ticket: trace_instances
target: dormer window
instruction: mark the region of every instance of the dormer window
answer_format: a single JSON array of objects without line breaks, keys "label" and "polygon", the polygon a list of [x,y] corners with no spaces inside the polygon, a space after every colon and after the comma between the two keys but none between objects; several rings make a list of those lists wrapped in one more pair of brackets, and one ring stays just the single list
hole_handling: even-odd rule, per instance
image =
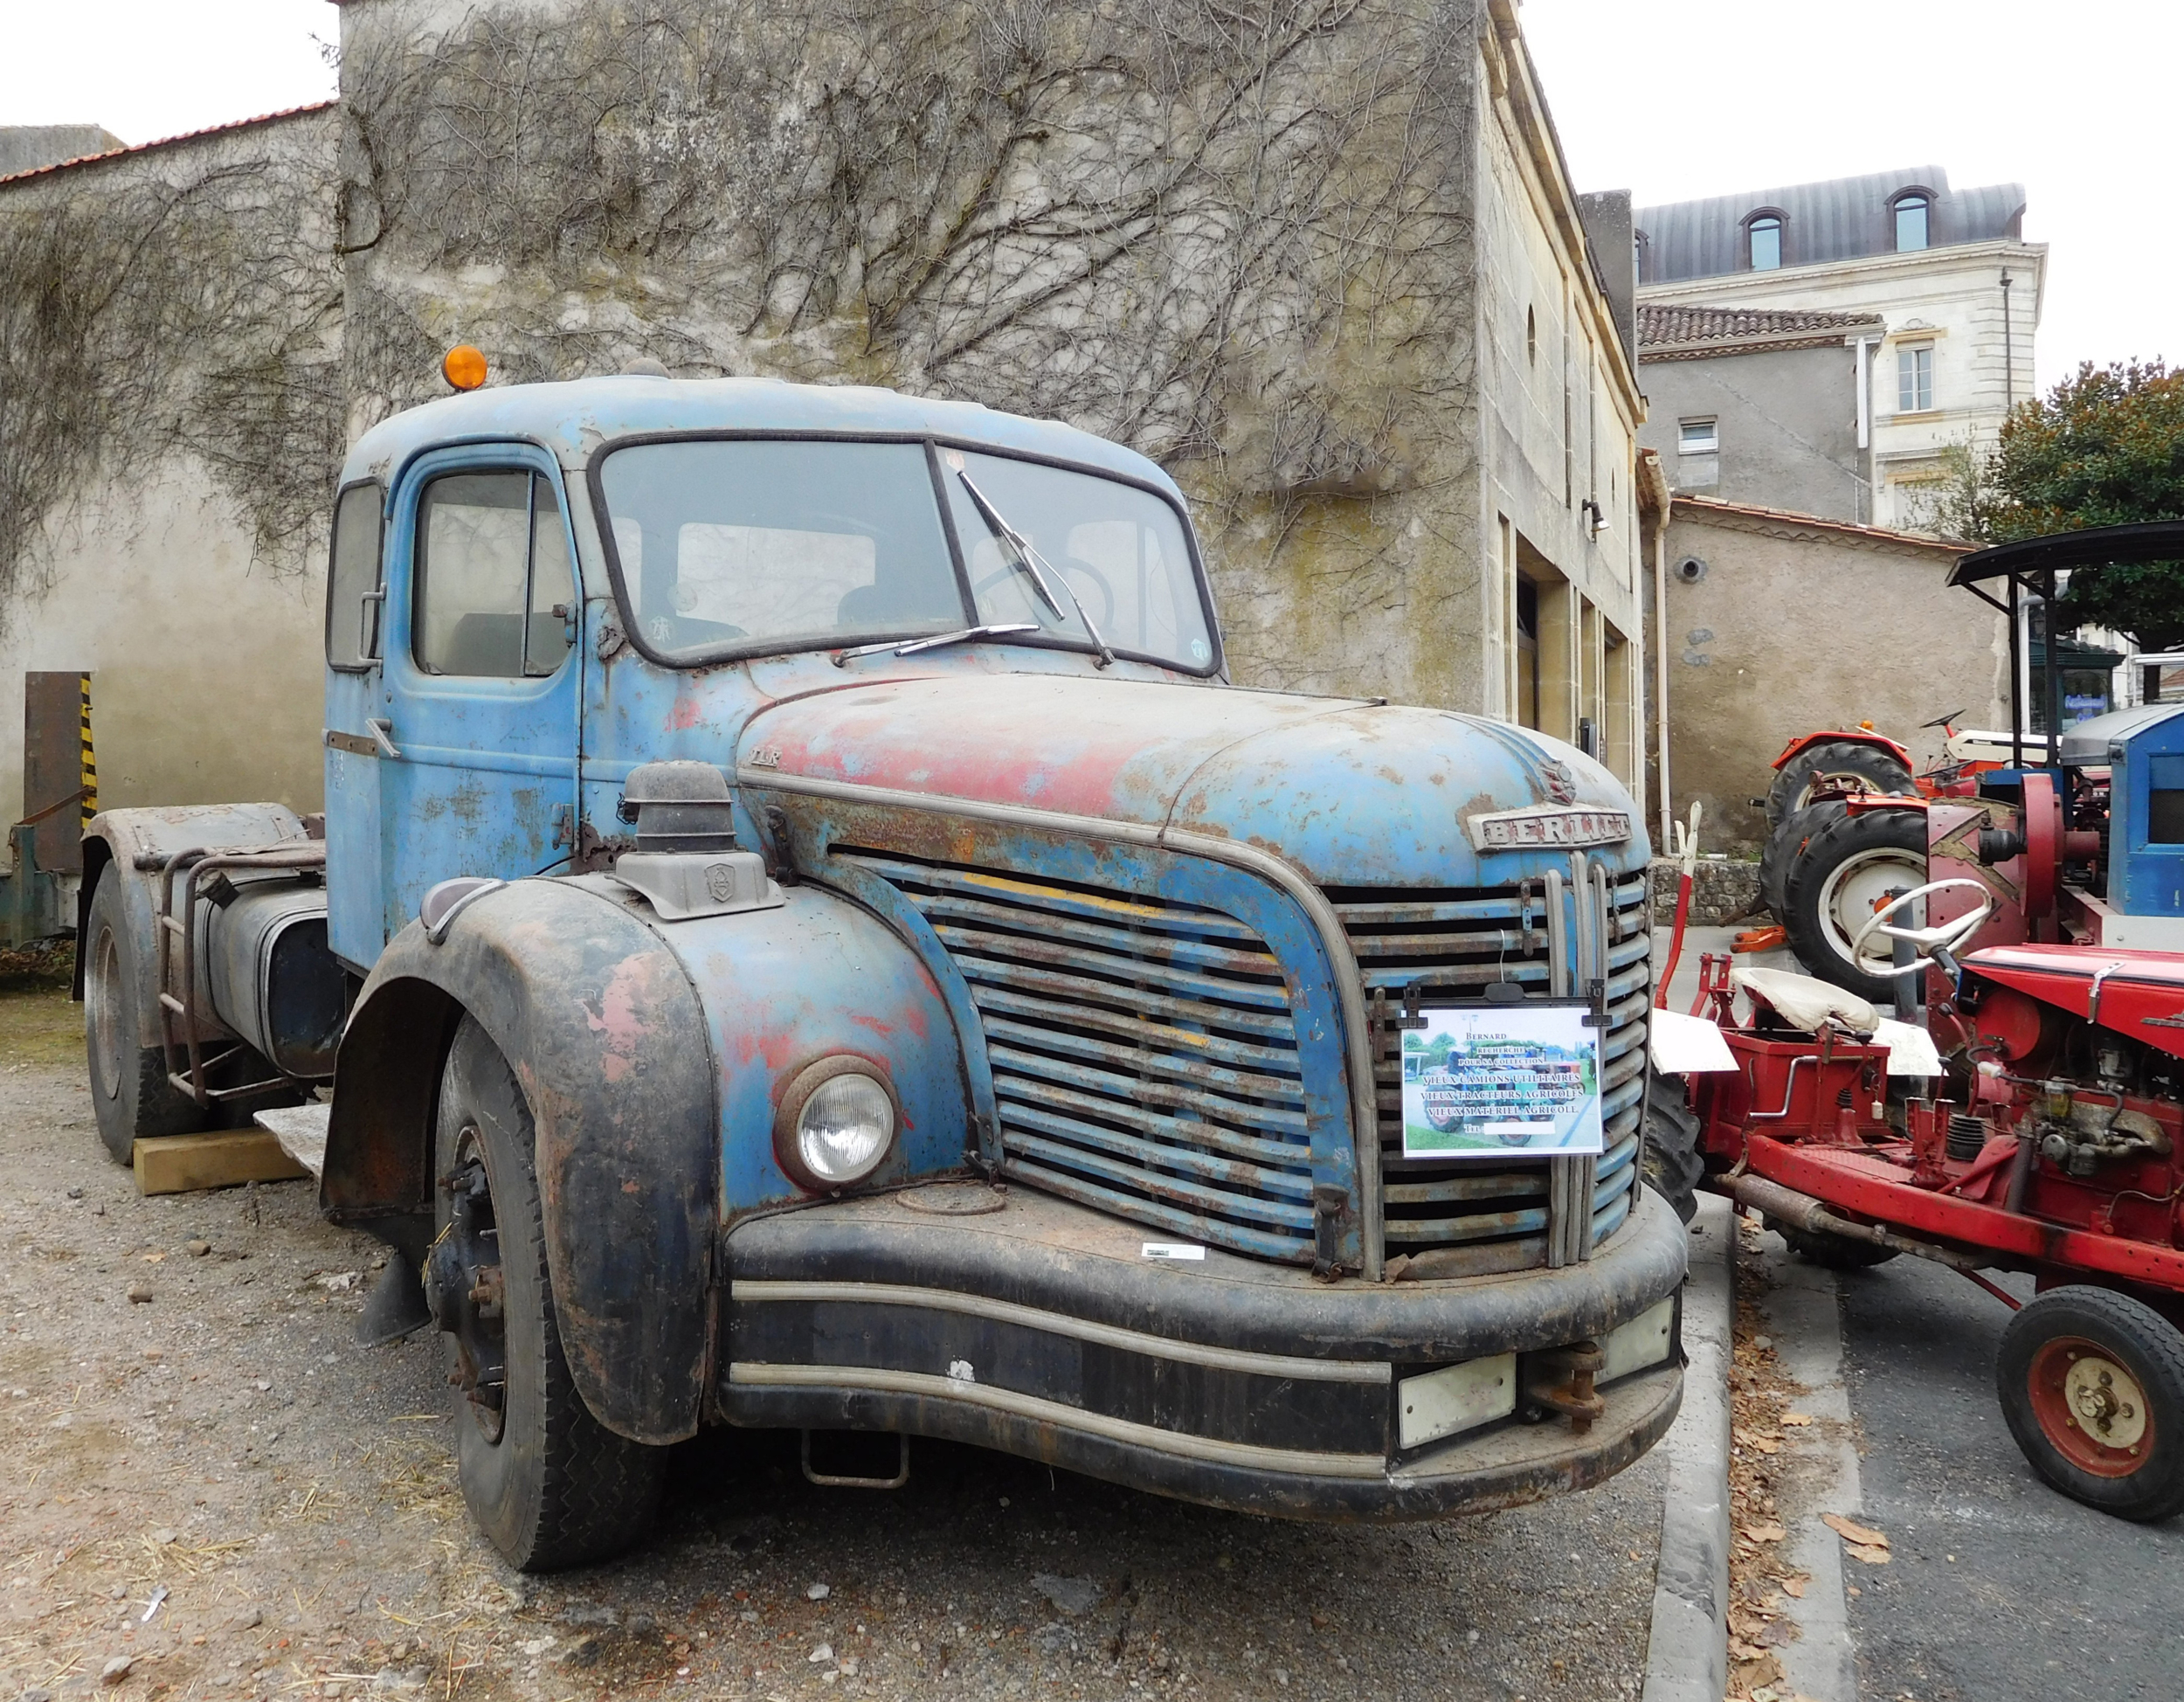
[{"label": "dormer window", "polygon": [[1900,196],[1893,204],[1895,249],[1897,253],[1924,252],[1930,245],[1930,198],[1924,193],[1913,192]]},{"label": "dormer window", "polygon": [[1747,224],[1749,266],[1752,271],[1778,270],[1783,263],[1783,221],[1780,214],[1762,213],[1752,218]]}]

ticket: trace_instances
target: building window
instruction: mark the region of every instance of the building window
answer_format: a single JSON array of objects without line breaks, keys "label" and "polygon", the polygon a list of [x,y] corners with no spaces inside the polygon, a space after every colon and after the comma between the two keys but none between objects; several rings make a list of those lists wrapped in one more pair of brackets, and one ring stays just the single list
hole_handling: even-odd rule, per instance
[{"label": "building window", "polygon": [[1711,454],[1718,452],[1717,420],[1711,418],[1685,419],[1679,422],[1679,453],[1684,455]]},{"label": "building window", "polygon": [[1535,310],[1528,306],[1526,322],[1527,364],[1536,363],[1538,342]]},{"label": "building window", "polygon": [[1782,266],[1783,220],[1777,215],[1766,214],[1752,218],[1748,225],[1749,260],[1751,269],[1757,271],[1778,269]]},{"label": "building window", "polygon": [[1902,344],[1897,351],[1898,390],[1898,411],[1904,412],[1926,412],[1933,409],[1932,370],[1934,347],[1932,343]]},{"label": "building window", "polygon": [[1930,244],[1930,201],[1924,194],[1911,194],[1902,197],[1894,204],[1895,247],[1897,253],[1925,251]]}]

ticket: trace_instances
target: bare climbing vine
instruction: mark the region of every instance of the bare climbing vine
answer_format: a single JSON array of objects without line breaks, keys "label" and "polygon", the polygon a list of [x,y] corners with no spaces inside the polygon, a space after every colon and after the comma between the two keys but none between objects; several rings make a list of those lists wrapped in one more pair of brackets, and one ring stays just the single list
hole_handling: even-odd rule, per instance
[{"label": "bare climbing vine", "polygon": [[[22,599],[45,589],[52,536],[102,479],[118,475],[141,487],[177,455],[204,470],[250,526],[256,567],[280,573],[303,569],[322,537],[331,466],[342,449],[339,266],[328,240],[335,187],[333,146],[300,137],[294,148],[201,149],[193,161],[166,153],[65,173],[0,191],[0,631]],[[127,526],[132,515],[101,515],[102,526]]]},{"label": "bare climbing vine", "polygon": [[100,166],[60,191],[0,190],[0,610],[31,576],[42,526],[100,468],[186,450],[249,515],[263,561],[294,566],[324,527],[329,472],[345,436],[439,392],[437,357],[455,339],[478,342],[506,380],[574,377],[652,356],[680,373],[867,380],[1068,420],[1141,449],[1174,471],[1199,503],[1236,626],[1265,614],[1261,681],[1310,684],[1274,639],[1284,572],[1305,573],[1320,601],[1384,610],[1408,594],[1402,563],[1421,538],[1472,558],[1463,531],[1474,509],[1477,0],[482,0],[477,6],[355,5],[344,16],[338,169],[308,149],[238,152],[188,171]]}]

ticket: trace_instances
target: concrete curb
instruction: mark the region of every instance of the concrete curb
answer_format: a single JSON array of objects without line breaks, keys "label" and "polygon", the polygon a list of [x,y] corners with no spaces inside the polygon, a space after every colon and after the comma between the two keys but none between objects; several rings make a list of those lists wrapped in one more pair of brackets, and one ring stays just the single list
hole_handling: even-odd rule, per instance
[{"label": "concrete curb", "polygon": [[1690,1241],[1690,1271],[1683,1294],[1683,1339],[1687,1362],[1683,1404],[1677,1420],[1660,1446],[1669,1459],[1643,1695],[1643,1702],[1719,1702],[1726,1689],[1731,1526],[1728,1476],[1731,1422],[1728,1381],[1731,1347],[1734,1222],[1731,1204],[1720,1196],[1701,1193]]}]

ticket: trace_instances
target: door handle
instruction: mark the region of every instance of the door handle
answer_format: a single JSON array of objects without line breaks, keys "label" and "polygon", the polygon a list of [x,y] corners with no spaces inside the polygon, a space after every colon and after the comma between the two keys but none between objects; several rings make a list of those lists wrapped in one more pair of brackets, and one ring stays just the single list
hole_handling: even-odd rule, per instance
[{"label": "door handle", "polygon": [[371,717],[365,720],[364,726],[382,755],[390,759],[399,760],[402,754],[392,740],[392,720],[384,717]]}]

